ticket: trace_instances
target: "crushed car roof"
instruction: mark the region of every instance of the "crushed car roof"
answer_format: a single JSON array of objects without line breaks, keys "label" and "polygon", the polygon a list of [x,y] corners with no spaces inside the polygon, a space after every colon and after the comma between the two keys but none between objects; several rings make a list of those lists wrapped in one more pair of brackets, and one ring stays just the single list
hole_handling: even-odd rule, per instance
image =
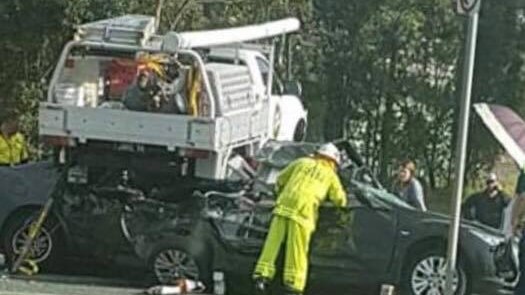
[{"label": "crushed car roof", "polygon": [[[264,146],[257,154],[255,158],[258,162],[277,168],[283,168],[293,160],[304,156],[313,154],[322,143],[304,142],[278,141],[269,141]],[[354,147],[346,140],[337,140],[333,142],[343,153],[344,157],[346,157],[358,166],[361,166],[365,163]]]}]

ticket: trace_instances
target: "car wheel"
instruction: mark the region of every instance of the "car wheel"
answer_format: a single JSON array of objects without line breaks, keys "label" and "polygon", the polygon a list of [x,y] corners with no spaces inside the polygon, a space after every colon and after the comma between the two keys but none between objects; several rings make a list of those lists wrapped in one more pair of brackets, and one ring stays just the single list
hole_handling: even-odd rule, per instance
[{"label": "car wheel", "polygon": [[[446,258],[444,252],[436,249],[423,251],[408,263],[403,272],[402,285],[402,294],[419,295],[437,295],[445,293],[446,269]],[[456,295],[463,295],[467,294],[468,279],[464,264],[459,261],[453,279],[453,285]]]},{"label": "car wheel", "polygon": [[212,275],[209,266],[208,268],[209,262],[206,257],[202,257],[198,258],[188,252],[181,247],[173,246],[164,246],[153,252],[149,260],[149,268],[157,282],[163,284],[168,284],[180,279],[188,279],[202,282],[207,288],[211,287],[210,283]]},{"label": "car wheel", "polygon": [[[62,242],[60,235],[59,224],[54,218],[48,216],[41,229],[34,241],[29,253],[29,259],[35,262],[44,269],[49,268],[57,261],[59,252],[61,254]],[[13,218],[8,221],[2,239],[2,244],[7,256],[9,264],[13,263],[21,252],[24,245],[29,237],[29,231],[31,224],[35,221],[38,216],[39,211],[26,211],[18,214]]]},{"label": "car wheel", "polygon": [[294,129],[293,141],[297,142],[301,142],[305,140],[307,131],[307,124],[305,120],[303,119],[301,119],[297,124],[295,130]]}]

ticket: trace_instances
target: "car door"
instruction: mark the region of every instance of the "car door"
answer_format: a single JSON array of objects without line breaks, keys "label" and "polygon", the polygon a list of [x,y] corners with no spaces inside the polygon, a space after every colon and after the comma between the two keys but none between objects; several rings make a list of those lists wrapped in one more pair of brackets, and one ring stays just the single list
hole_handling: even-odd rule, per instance
[{"label": "car door", "polygon": [[346,209],[328,208],[321,208],[318,228],[312,240],[311,249],[311,267],[310,276],[312,283],[320,287],[348,285],[373,285],[384,280],[393,253],[397,218],[395,211],[391,206],[374,206],[370,204],[364,204],[351,196],[349,205]]},{"label": "car door", "polygon": [[251,277],[258,257],[264,243],[271,219],[271,207],[262,205],[256,208],[251,212],[231,212],[225,217],[215,221],[215,226],[218,230],[221,237],[224,253],[216,255],[221,258],[215,260],[215,267],[226,272],[226,277],[235,282],[235,288],[250,288],[252,282]]},{"label": "car door", "polygon": [[104,261],[108,259],[124,248],[123,246],[127,243],[121,231],[120,217],[123,209],[123,206],[117,198],[103,197],[95,193],[88,190],[68,190],[66,194],[62,197],[63,201],[59,203],[59,210],[67,226],[71,245],[75,251],[75,255],[88,256],[98,258]]}]

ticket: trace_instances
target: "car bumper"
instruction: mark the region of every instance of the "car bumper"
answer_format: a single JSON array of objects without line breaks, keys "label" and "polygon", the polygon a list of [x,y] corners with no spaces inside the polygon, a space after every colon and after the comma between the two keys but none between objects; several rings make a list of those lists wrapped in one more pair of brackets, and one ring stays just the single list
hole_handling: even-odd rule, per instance
[{"label": "car bumper", "polygon": [[517,282],[506,282],[504,279],[493,277],[489,278],[482,278],[484,279],[474,281],[472,287],[472,294],[487,295],[510,295],[514,294],[514,288]]},{"label": "car bumper", "polygon": [[[486,295],[499,294],[514,294],[514,289],[517,284],[515,272],[518,268],[517,243],[513,243],[511,253],[507,255],[499,255],[498,249],[504,241],[501,237],[499,240],[487,242],[487,239],[478,239],[478,235],[472,235],[470,239],[464,239],[471,243],[466,243],[463,252],[467,259],[470,269],[471,288],[472,294]],[[510,273],[511,269],[515,274]]]}]

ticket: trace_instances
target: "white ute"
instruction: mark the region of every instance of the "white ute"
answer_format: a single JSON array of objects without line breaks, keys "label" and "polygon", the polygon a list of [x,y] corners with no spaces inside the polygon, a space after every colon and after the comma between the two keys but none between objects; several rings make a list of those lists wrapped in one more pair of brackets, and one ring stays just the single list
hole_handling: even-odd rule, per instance
[{"label": "white ute", "polygon": [[[228,166],[242,158],[246,159],[254,155],[261,146],[270,139],[300,141],[304,139],[307,123],[307,113],[299,97],[301,93],[300,84],[292,82],[283,83],[273,74],[274,46],[249,44],[245,42],[267,39],[296,31],[300,28],[299,20],[291,18],[252,26],[218,30],[176,33],[157,35],[154,28],[155,18],[141,15],[128,15],[80,25],[74,38],[65,46],[50,83],[46,102],[41,103],[39,111],[39,133],[45,142],[57,149],[61,162],[91,151],[97,154],[102,146],[115,153],[122,152],[146,154],[153,149],[185,161],[186,170],[198,177],[223,179],[229,176]],[[126,99],[134,95],[148,102],[143,109],[130,109]],[[144,73],[146,86],[139,92],[137,73]]]}]

